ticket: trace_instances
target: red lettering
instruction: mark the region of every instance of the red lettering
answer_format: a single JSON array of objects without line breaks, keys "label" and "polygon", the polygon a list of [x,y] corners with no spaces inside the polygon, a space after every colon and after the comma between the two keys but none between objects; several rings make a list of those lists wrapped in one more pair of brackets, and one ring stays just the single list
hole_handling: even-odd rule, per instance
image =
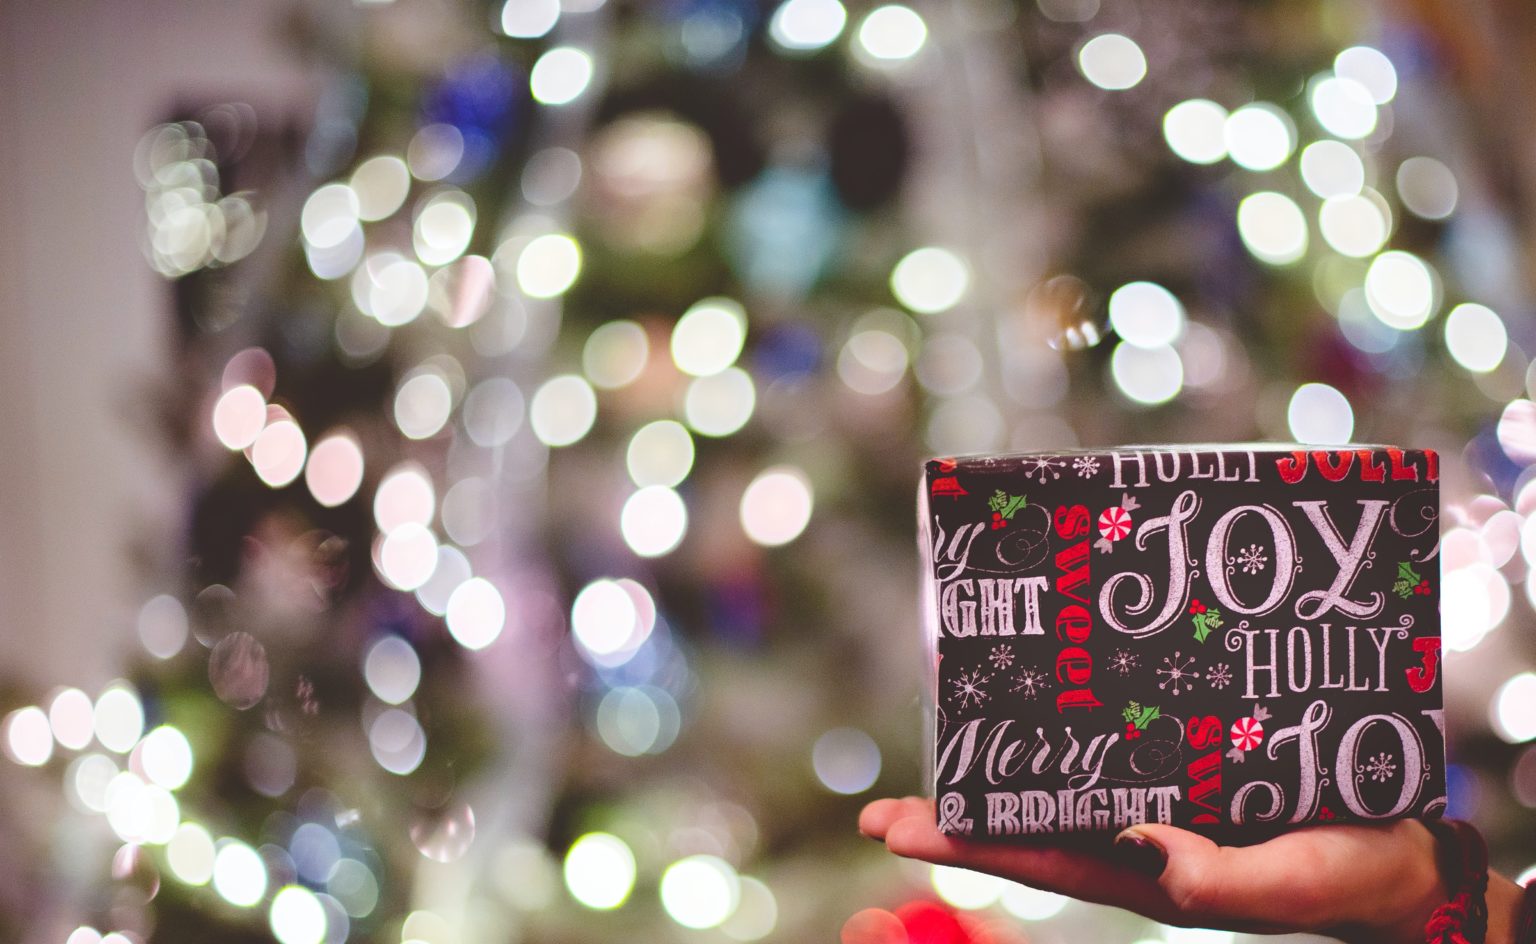
[{"label": "red lettering", "polygon": [[1430,482],[1438,482],[1438,453],[1433,450],[1424,450],[1424,454],[1426,462],[1426,480]]},{"label": "red lettering", "polygon": [[1069,540],[1087,535],[1090,530],[1091,514],[1085,505],[1079,504],[1071,506],[1058,506],[1055,510],[1053,517],[1054,528],[1059,537]]},{"label": "red lettering", "polygon": [[1075,591],[1089,582],[1089,568],[1090,546],[1086,541],[1073,545],[1058,553],[1055,558],[1056,567],[1061,571],[1056,580],[1057,591],[1073,599],[1086,604],[1088,600]]},{"label": "red lettering", "polygon": [[1080,647],[1065,647],[1058,655],[1056,663],[1056,676],[1059,682],[1066,684],[1083,685],[1092,677],[1092,660],[1090,654]]},{"label": "red lettering", "polygon": [[1063,713],[1068,708],[1086,708],[1090,709],[1101,707],[1102,703],[1094,696],[1090,689],[1079,689],[1070,691],[1065,691],[1057,696],[1057,707],[1058,713]]},{"label": "red lettering", "polygon": [[1091,632],[1091,616],[1086,608],[1076,604],[1068,604],[1056,618],[1056,633],[1059,639],[1080,644],[1087,640]]},{"label": "red lettering", "polygon": [[1355,456],[1354,451],[1336,452],[1332,458],[1327,451],[1314,451],[1312,457],[1319,469],[1320,473],[1329,481],[1336,482],[1341,481],[1348,473],[1353,464]]},{"label": "red lettering", "polygon": [[1304,451],[1293,451],[1290,457],[1283,456],[1276,459],[1276,465],[1283,482],[1287,484],[1296,484],[1304,478],[1308,467],[1308,454]]},{"label": "red lettering", "polygon": [[1435,684],[1442,640],[1436,637],[1420,637],[1414,639],[1412,645],[1413,651],[1421,653],[1421,665],[1408,668],[1404,670],[1410,689],[1416,693],[1425,693]]},{"label": "red lettering", "polygon": [[1419,479],[1418,467],[1404,464],[1404,454],[1401,450],[1389,447],[1387,451],[1391,470],[1391,479],[1395,481],[1406,480],[1415,481]]},{"label": "red lettering", "polygon": [[1187,736],[1192,749],[1203,750],[1220,744],[1224,736],[1224,728],[1220,719],[1214,716],[1191,717],[1187,727]]},{"label": "red lettering", "polygon": [[[1222,754],[1218,751],[1203,756],[1188,766],[1187,773],[1193,782],[1190,788],[1188,797],[1191,802],[1214,813],[1219,810],[1221,790],[1221,772]],[[1208,801],[1215,799],[1214,803]]]},{"label": "red lettering", "polygon": [[1373,451],[1360,449],[1358,453],[1361,465],[1361,477],[1364,482],[1385,482],[1385,468],[1375,457]]}]

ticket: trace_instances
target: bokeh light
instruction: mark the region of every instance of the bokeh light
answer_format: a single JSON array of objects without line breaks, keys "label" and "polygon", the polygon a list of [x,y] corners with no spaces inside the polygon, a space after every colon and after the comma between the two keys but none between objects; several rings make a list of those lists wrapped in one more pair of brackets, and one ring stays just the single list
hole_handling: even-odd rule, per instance
[{"label": "bokeh light", "polygon": [[118,753],[127,753],[136,745],[143,732],[144,718],[141,702],[134,691],[124,685],[109,686],[98,698],[93,711],[93,724],[97,740],[109,750]]},{"label": "bokeh light", "polygon": [[1078,52],[1077,64],[1084,77],[1100,88],[1108,90],[1122,90],[1131,88],[1140,83],[1147,73],[1147,60],[1140,47],[1129,37],[1116,33],[1105,33],[1089,39]]},{"label": "bokeh light", "polygon": [[320,901],[309,889],[296,885],[290,885],[279,889],[271,903],[269,913],[269,924],[272,932],[279,944],[322,944],[326,939],[327,922],[325,910]]},{"label": "bokeh light", "polygon": [[730,367],[720,373],[694,379],[688,386],[684,401],[684,414],[689,426],[699,434],[716,438],[728,436],[738,431],[750,420],[756,405],[756,389],[749,374],[737,367]]},{"label": "bokeh light", "polygon": [[325,507],[336,507],[351,499],[361,485],[364,473],[364,459],[360,444],[355,436],[347,429],[328,434],[319,441],[310,452],[305,467],[305,481],[311,494],[319,504]]},{"label": "bokeh light", "polygon": [[474,443],[484,448],[497,448],[511,441],[523,424],[525,403],[521,390],[514,381],[505,377],[491,377],[476,383],[465,399],[462,414],[465,429]]},{"label": "bokeh light", "polygon": [[644,330],[639,324],[628,320],[616,320],[604,324],[593,331],[584,345],[582,360],[584,374],[594,386],[603,389],[616,389],[626,386],[640,377],[649,356],[649,343]]},{"label": "bokeh light", "polygon": [[1427,264],[1417,256],[1401,250],[1392,250],[1379,254],[1368,267],[1365,283],[1366,298],[1372,313],[1388,326],[1402,330],[1411,330],[1423,327],[1436,307],[1438,290],[1434,274]]},{"label": "bokeh light", "polygon": [[517,282],[523,293],[533,298],[552,298],[563,294],[575,281],[581,272],[582,256],[579,244],[567,234],[551,233],[538,236],[529,241],[518,255],[515,268]]},{"label": "bokeh light", "polygon": [[1238,231],[1245,245],[1256,258],[1273,265],[1286,265],[1296,262],[1305,255],[1308,245],[1308,231],[1305,216],[1295,202],[1283,194],[1271,191],[1263,191],[1248,195],[1239,204],[1237,214]]},{"label": "bokeh light", "polygon": [[436,508],[435,491],[425,469],[415,462],[407,461],[394,466],[380,482],[375,493],[373,508],[374,519],[380,530],[386,534],[405,524],[427,525],[432,519]]},{"label": "bokeh light", "polygon": [[437,561],[438,543],[431,530],[420,524],[405,523],[381,536],[377,559],[379,573],[390,585],[400,590],[413,591],[424,584],[430,577]]},{"label": "bokeh light", "polygon": [[0,726],[3,731],[5,752],[13,762],[26,766],[42,766],[51,759],[54,747],[54,738],[47,715],[40,707],[29,706],[10,712]]},{"label": "bokeh light", "polygon": [[1444,338],[1447,350],[1455,361],[1465,369],[1478,373],[1486,373],[1495,370],[1503,360],[1508,347],[1508,335],[1503,321],[1497,313],[1482,305],[1467,303],[1456,306],[1447,316],[1444,328]]},{"label": "bokeh light", "polygon": [[1111,357],[1111,375],[1118,389],[1134,403],[1149,406],[1164,403],[1176,397],[1183,387],[1183,366],[1181,358],[1174,348],[1166,345],[1154,348],[1145,348],[1127,343],[1117,345]]},{"label": "bokeh light", "polygon": [[687,526],[687,511],[682,499],[674,489],[659,485],[642,487],[626,500],[621,511],[620,530],[626,543],[634,553],[642,557],[657,557],[671,552],[683,539]]},{"label": "bokeh light", "polygon": [[185,735],[175,727],[164,725],[149,732],[137,747],[139,764],[149,781],[167,790],[177,790],[186,784],[191,776],[193,768],[193,752]]},{"label": "bokeh light", "polygon": [[671,354],[678,369],[693,376],[707,376],[719,373],[732,365],[740,354],[746,337],[747,320],[741,305],[727,298],[709,298],[695,304],[677,321],[671,336]]},{"label": "bokeh light", "polygon": [[1175,296],[1165,288],[1153,282],[1139,281],[1121,286],[1112,293],[1108,302],[1108,312],[1111,325],[1122,340],[1137,347],[1156,348],[1172,344],[1183,334],[1185,319],[1184,308]]},{"label": "bokeh light", "polygon": [[157,659],[169,659],[181,652],[189,633],[186,610],[177,599],[169,595],[161,594],[152,598],[141,608],[137,622],[139,638],[146,650]]},{"label": "bokeh light", "polygon": [[1390,59],[1379,50],[1369,46],[1359,45],[1343,49],[1334,59],[1334,73],[1339,76],[1357,82],[1368,90],[1375,104],[1382,105],[1388,103],[1395,97],[1398,87],[1398,75]]},{"label": "bokeh light", "polygon": [[1432,158],[1417,156],[1406,159],[1399,167],[1396,174],[1396,185],[1400,199],[1409,211],[1422,218],[1432,220],[1444,219],[1453,213],[1458,202],[1459,190],[1455,176],[1446,165]]},{"label": "bokeh light", "polygon": [[860,25],[857,35],[860,48],[876,60],[895,62],[912,58],[921,50],[926,41],[928,33],[926,25],[920,15],[910,7],[900,4],[885,4],[869,12]]},{"label": "bokeh light", "polygon": [[360,162],[348,182],[358,202],[358,218],[364,221],[377,221],[389,217],[401,207],[408,195],[411,182],[409,169],[400,157],[393,155],[379,155]]},{"label": "bokeh light", "polygon": [[635,602],[623,586],[610,579],[600,579],[587,584],[576,596],[573,602],[571,616],[571,629],[577,643],[589,652],[598,656],[606,656],[631,647],[639,622],[639,614]]},{"label": "bokeh light", "polygon": [[1494,730],[1500,738],[1510,743],[1519,743],[1536,739],[1536,673],[1522,672],[1509,679],[1500,686],[1491,703],[1491,718]]},{"label": "bokeh light", "polygon": [[388,635],[381,638],[370,647],[364,659],[364,678],[371,692],[384,703],[398,706],[413,696],[421,679],[421,664],[414,648],[400,636]]},{"label": "bokeh light", "polygon": [[1003,888],[999,901],[1003,909],[1021,920],[1032,921],[1043,921],[1055,917],[1072,901],[1066,896],[1008,881]]},{"label": "bokeh light", "polygon": [[1354,419],[1353,411],[1347,398],[1334,387],[1321,383],[1306,383],[1296,389],[1288,403],[1287,420],[1292,435],[1298,443],[1329,445],[1340,445],[1348,443],[1353,435]]},{"label": "bokeh light", "polygon": [[487,647],[499,637],[504,627],[506,610],[502,595],[493,584],[481,577],[474,577],[461,584],[449,597],[446,615],[446,624],[452,636],[462,645],[471,650],[478,650]]},{"label": "bokeh light", "polygon": [[569,374],[550,378],[535,393],[530,404],[529,417],[531,428],[540,441],[550,446],[558,447],[569,446],[581,440],[592,427],[597,415],[597,399],[592,387],[580,376]]},{"label": "bokeh light", "polygon": [[367,734],[370,750],[376,762],[385,770],[398,776],[408,776],[418,768],[425,755],[426,745],[425,733],[416,717],[409,711],[399,708],[388,708],[375,716],[367,727]]},{"label": "bokeh light", "polygon": [[1358,81],[1334,75],[1313,82],[1309,98],[1312,111],[1319,124],[1329,133],[1341,139],[1354,140],[1367,137],[1375,130],[1377,123],[1377,108],[1370,91]]},{"label": "bokeh light", "polygon": [[296,479],[304,469],[307,455],[306,439],[300,427],[290,419],[280,419],[266,426],[256,438],[250,449],[250,460],[257,475],[262,482],[273,488],[285,487]]},{"label": "bokeh light", "polygon": [[816,740],[812,750],[812,763],[817,777],[824,786],[836,793],[850,795],[867,791],[878,778],[882,764],[881,751],[870,736],[859,729],[848,727],[838,727],[825,732]]},{"label": "bokeh light", "polygon": [[813,52],[829,45],[842,33],[847,19],[847,11],[838,0],[787,0],[778,6],[769,21],[768,34],[772,42],[781,50],[793,53]]},{"label": "bokeh light", "polygon": [[1371,190],[1361,193],[1330,197],[1324,201],[1319,211],[1319,231],[1327,244],[1343,255],[1356,258],[1368,257],[1379,251],[1385,243],[1391,230],[1390,212],[1382,198]]},{"label": "bokeh light", "polygon": [[756,543],[766,546],[783,546],[798,537],[810,521],[813,505],[813,491],[809,480],[801,470],[794,466],[782,465],[766,469],[755,478],[744,491],[739,508],[740,521],[747,536]]},{"label": "bokeh light", "polygon": [[216,402],[212,416],[212,425],[216,436],[225,447],[231,450],[242,450],[251,446],[262,431],[267,419],[267,403],[261,392],[251,385],[242,384],[225,391]]},{"label": "bokeh light", "polygon": [[761,940],[772,934],[777,925],[779,910],[777,900],[769,886],[760,880],[749,876],[739,876],[739,901],[734,911],[720,926],[720,931],[733,940],[747,942]]},{"label": "bokeh light", "polygon": [[190,822],[184,822],[178,828],[166,846],[167,863],[173,875],[184,884],[195,886],[207,885],[213,878],[216,855],[216,848],[212,837],[203,826]]},{"label": "bokeh light", "polygon": [[929,870],[930,880],[936,894],[945,902],[953,907],[964,910],[977,910],[988,907],[998,902],[1008,883],[1005,879],[971,870],[946,865],[932,865]]},{"label": "bokeh light", "polygon": [[394,416],[397,427],[407,439],[419,440],[434,436],[447,423],[453,404],[453,395],[446,379],[435,370],[426,369],[412,372],[398,388],[394,403]]},{"label": "bokeh light", "polygon": [[568,46],[559,46],[547,50],[536,61],[530,73],[529,84],[534,99],[543,105],[560,106],[572,102],[584,92],[593,78],[594,66],[592,58],[586,51]]},{"label": "bokeh light", "polygon": [[1308,145],[1302,152],[1300,159],[1300,169],[1303,182],[1315,195],[1324,199],[1352,195],[1360,192],[1365,182],[1364,164],[1357,152],[1350,145],[1326,138]]},{"label": "bokeh light", "polygon": [[1273,104],[1261,102],[1246,105],[1232,112],[1225,123],[1224,134],[1227,150],[1233,162],[1248,170],[1265,171],[1278,167],[1288,159],[1295,147],[1295,132],[1288,116]]},{"label": "bokeh light", "polygon": [[212,883],[215,890],[224,900],[239,907],[252,907],[264,897],[268,882],[266,866],[256,851],[243,842],[233,839],[224,839],[219,841],[213,867]]},{"label": "bokeh light", "polygon": [[560,0],[506,0],[500,13],[500,24],[502,32],[509,37],[524,39],[532,39],[544,36],[554,28],[561,14]]},{"label": "bokeh light", "polygon": [[630,847],[615,835],[594,831],[581,836],[572,845],[564,858],[563,875],[568,892],[582,905],[597,910],[610,910],[618,907],[626,901],[634,886],[636,875],[636,862]]},{"label": "bokeh light", "polygon": [[82,750],[90,744],[94,734],[93,703],[87,694],[77,688],[65,688],[56,693],[48,705],[48,720],[53,736],[61,747],[72,750]]},{"label": "bokeh light", "polygon": [[1228,116],[1227,110],[1217,103],[1206,99],[1191,99],[1176,104],[1164,115],[1162,127],[1164,137],[1170,149],[1183,160],[1202,165],[1218,163],[1227,156],[1225,129]]},{"label": "bokeh light", "polygon": [[642,426],[631,438],[626,451],[626,466],[631,479],[637,487],[656,485],[675,487],[685,479],[692,468],[695,456],[695,448],[692,436],[682,424],[672,420],[657,420]]},{"label": "bokeh light", "polygon": [[679,924],[692,929],[704,929],[718,926],[735,911],[740,897],[739,879],[735,870],[730,864],[717,856],[701,854],[687,857],[671,864],[662,874],[659,887],[661,902],[668,915]]},{"label": "bokeh light", "polygon": [[939,247],[924,247],[913,251],[902,258],[893,269],[890,282],[892,291],[898,301],[912,311],[923,314],[936,314],[953,308],[964,296],[969,286],[970,272],[965,262],[953,252]]}]

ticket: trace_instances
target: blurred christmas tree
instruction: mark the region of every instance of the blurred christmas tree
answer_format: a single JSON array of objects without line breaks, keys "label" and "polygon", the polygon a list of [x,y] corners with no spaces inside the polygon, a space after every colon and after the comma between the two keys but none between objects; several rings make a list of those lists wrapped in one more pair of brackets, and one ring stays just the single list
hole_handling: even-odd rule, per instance
[{"label": "blurred christmas tree", "polygon": [[57,768],[71,804],[106,821],[77,868],[102,877],[53,910],[66,919],[153,941],[652,941],[710,939],[830,940],[854,912],[860,941],[1017,941],[1026,917],[1046,936],[1135,936],[1146,922],[955,872],[904,866],[853,837],[859,793],[915,791],[922,767],[911,494],[925,454],[1131,441],[1371,439],[1437,447],[1447,454],[1446,646],[1452,651],[1453,806],[1490,829],[1499,865],[1531,839],[1536,783],[1533,677],[1516,676],[1483,724],[1492,689],[1532,653],[1523,608],[1496,634],[1529,562],[1536,410],[1524,397],[1527,359],[1496,309],[1527,323],[1516,233],[1498,211],[1488,139],[1456,113],[1448,26],[1341,4],[975,0],[923,7],[842,5],[838,0],[507,1],[506,5],[399,0],[301,21],[295,35],[338,74],[302,135],[278,135],[242,106],[201,109],[146,136],[136,170],[147,191],[148,256],[175,284],[186,386],[166,400],[195,498],[181,547],[164,553],[137,630],[151,660],[96,700],[72,689],[8,716],[5,747],[18,763]]}]

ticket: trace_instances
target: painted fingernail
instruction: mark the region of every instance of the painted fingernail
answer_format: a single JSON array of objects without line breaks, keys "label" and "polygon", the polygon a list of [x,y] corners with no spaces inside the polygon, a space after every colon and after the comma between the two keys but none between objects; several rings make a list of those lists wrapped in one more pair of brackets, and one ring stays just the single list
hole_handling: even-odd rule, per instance
[{"label": "painted fingernail", "polygon": [[1166,852],[1158,845],[1145,837],[1132,833],[1126,833],[1117,837],[1114,843],[1116,857],[1124,864],[1152,878],[1160,877],[1166,866]]}]

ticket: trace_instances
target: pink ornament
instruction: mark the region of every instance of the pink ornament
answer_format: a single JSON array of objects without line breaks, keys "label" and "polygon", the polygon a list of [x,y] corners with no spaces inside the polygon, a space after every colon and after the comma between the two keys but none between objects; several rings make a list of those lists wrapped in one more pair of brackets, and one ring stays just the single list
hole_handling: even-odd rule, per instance
[{"label": "pink ornament", "polygon": [[1130,532],[1132,524],[1131,515],[1122,507],[1112,507],[1105,510],[1098,518],[1098,527],[1102,536],[1112,542],[1117,541],[1127,536]]},{"label": "pink ornament", "polygon": [[1263,740],[1263,728],[1259,721],[1251,717],[1238,719],[1232,726],[1229,733],[1233,746],[1241,750],[1248,751],[1257,748]]}]

